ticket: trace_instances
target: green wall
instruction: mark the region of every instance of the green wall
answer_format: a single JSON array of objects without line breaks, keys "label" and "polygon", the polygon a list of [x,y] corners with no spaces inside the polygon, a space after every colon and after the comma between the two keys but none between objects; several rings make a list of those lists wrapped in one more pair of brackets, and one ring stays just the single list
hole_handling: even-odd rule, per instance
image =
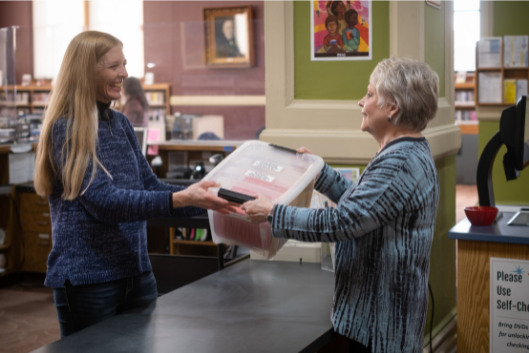
[{"label": "green wall", "polygon": [[[430,261],[430,284],[434,296],[435,306],[434,319],[432,333],[433,337],[452,319],[456,312],[456,274],[455,241],[448,238],[448,232],[455,224],[456,167],[456,157],[454,155],[439,159],[435,162],[438,175],[440,190],[440,194]],[[429,331],[430,326],[431,306],[431,301],[429,301],[428,315],[425,330],[425,342]]]},{"label": "green wall", "polygon": [[[529,35],[529,22],[528,18],[529,10],[529,1],[493,1],[493,36],[516,35]],[[519,179],[507,182],[504,174],[502,162],[503,156],[507,150],[503,146],[498,153],[493,168],[493,184],[496,204],[513,205],[525,205],[529,204],[529,170],[522,171]],[[480,121],[479,126],[479,153],[480,155],[488,142],[499,129],[499,120],[497,121]],[[502,113],[498,113],[499,118]]]},{"label": "green wall", "polygon": [[424,34],[425,44],[425,62],[439,75],[439,97],[445,97],[445,81],[444,83],[445,68],[445,3],[441,1],[441,9],[437,9],[431,6],[425,5],[424,8],[424,16],[425,30]]},{"label": "green wall", "polygon": [[529,1],[493,1],[493,36],[516,35],[529,35],[529,22],[528,18],[529,14]]},{"label": "green wall", "polygon": [[389,57],[389,1],[372,1],[373,11],[372,17],[373,25],[372,33],[373,37],[373,53],[372,60],[348,61],[310,61],[310,1],[294,1],[294,81],[295,99],[324,100],[359,100],[365,95],[370,75],[378,62]]},{"label": "green wall", "polygon": [[[503,146],[498,153],[495,160],[492,173],[494,193],[496,204],[511,205],[529,205],[529,169],[522,171],[519,178],[515,180],[507,182],[503,168],[503,157],[507,150],[505,146]],[[480,121],[479,126],[479,153],[480,155],[488,142],[499,129],[499,121]]]}]

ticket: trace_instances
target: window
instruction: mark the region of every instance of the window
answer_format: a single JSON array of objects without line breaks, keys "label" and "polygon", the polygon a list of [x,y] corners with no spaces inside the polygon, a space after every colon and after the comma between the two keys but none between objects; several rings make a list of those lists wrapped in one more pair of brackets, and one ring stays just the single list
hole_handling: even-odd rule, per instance
[{"label": "window", "polygon": [[[123,42],[125,56],[128,62],[127,68],[129,75],[141,78],[144,74],[143,31],[143,1],[137,0],[121,1],[117,0],[99,1],[56,0],[52,1],[33,1],[34,66],[34,72],[35,78],[55,78],[59,71],[63,56],[71,39],[84,30],[96,30],[109,33],[117,37]],[[89,11],[85,15],[85,9]]]},{"label": "window", "polygon": [[480,0],[454,0],[454,71],[475,71],[475,53],[476,43],[480,38]]},{"label": "window", "polygon": [[35,78],[55,78],[59,70],[64,54],[69,43],[73,37],[82,32],[84,23],[83,12],[83,1],[75,0],[60,0],[56,1],[33,1],[33,36],[34,58],[33,56]]}]

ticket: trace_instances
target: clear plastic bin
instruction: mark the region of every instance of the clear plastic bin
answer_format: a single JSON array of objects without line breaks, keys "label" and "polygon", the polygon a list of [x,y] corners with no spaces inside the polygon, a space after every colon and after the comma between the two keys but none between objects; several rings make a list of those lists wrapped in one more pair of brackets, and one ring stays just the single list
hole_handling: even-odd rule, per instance
[{"label": "clear plastic bin", "polygon": [[[247,195],[254,196],[258,193],[263,195],[272,200],[273,204],[281,204],[299,207],[310,207],[315,178],[323,167],[324,163],[321,157],[310,154],[301,154],[277,148],[261,141],[248,141],[235,150],[232,154],[205,176],[204,180],[213,180],[221,184],[222,188]],[[272,236],[270,224],[266,222],[259,224],[252,224],[243,211],[239,209],[237,213],[226,215],[209,210],[208,214],[214,243],[240,245],[251,249],[271,260],[288,239],[277,239]],[[219,188],[210,188],[210,192],[217,193]]]}]

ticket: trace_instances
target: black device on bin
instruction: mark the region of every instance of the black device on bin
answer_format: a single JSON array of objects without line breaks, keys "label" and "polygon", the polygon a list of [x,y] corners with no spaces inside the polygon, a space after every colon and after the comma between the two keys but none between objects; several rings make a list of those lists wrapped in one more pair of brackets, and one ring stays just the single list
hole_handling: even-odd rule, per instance
[{"label": "black device on bin", "polygon": [[222,188],[220,188],[217,196],[226,200],[234,203],[241,204],[246,203],[244,202],[255,200],[255,197],[254,197],[244,194],[232,191]]}]

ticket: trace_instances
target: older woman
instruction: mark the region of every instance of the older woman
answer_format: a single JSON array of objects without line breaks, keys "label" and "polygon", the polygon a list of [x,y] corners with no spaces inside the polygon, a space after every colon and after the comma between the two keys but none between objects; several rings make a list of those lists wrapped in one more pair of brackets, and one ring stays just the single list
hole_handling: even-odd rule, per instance
[{"label": "older woman", "polygon": [[[337,203],[337,208],[307,209],[272,204],[268,199],[258,195],[257,200],[245,203],[242,207],[254,222],[270,221],[274,237],[313,242],[336,242],[336,263],[334,300],[332,319],[335,331],[350,338],[351,352],[422,352],[423,335],[427,311],[429,260],[439,195],[439,188],[436,169],[429,145],[421,133],[437,111],[438,77],[427,64],[408,59],[391,58],[380,62],[372,72],[366,96],[360,100],[363,118],[361,130],[369,132],[379,144],[379,149],[357,182],[351,183],[326,164],[316,181],[315,188]],[[310,152],[302,148],[297,152]]]},{"label": "older woman", "polygon": [[62,338],[130,308],[149,304],[157,299],[156,284],[147,252],[146,219],[163,216],[188,217],[204,213],[206,207],[228,213],[232,209],[227,202],[207,192],[207,188],[217,184],[213,182],[202,182],[186,189],[161,183],[153,173],[142,153],[132,126],[123,114],[109,109],[110,102],[120,98],[122,81],[128,76],[121,41],[109,34],[88,30],[73,38],[67,49],[46,111],[38,147],[34,183],[37,194],[49,197],[51,214],[53,246],[48,259],[45,285],[53,289]]}]

